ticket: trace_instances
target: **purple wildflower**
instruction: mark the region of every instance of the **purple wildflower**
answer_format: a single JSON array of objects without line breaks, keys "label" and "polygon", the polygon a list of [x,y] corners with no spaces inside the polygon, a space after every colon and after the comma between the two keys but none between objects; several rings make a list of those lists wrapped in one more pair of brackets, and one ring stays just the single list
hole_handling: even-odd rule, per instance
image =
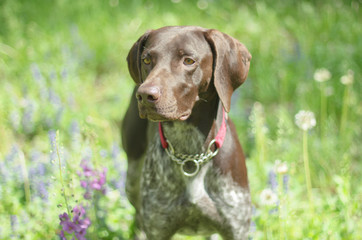
[{"label": "purple wildflower", "polygon": [[268,183],[270,186],[271,190],[273,190],[275,192],[277,190],[278,184],[276,177],[276,175],[274,171],[272,169],[269,173]]},{"label": "purple wildflower", "polygon": [[59,106],[55,115],[55,124],[59,124],[60,123],[63,116],[64,111],[64,107],[63,106]]},{"label": "purple wildflower", "polygon": [[60,224],[62,225],[63,222],[69,221],[69,217],[67,213],[62,213],[64,214],[60,214],[59,216],[60,222],[61,220]]},{"label": "purple wildflower", "polygon": [[35,163],[35,166],[31,167],[29,170],[29,177],[31,185],[31,188],[34,193],[31,197],[38,197],[46,201],[48,200],[48,188],[49,184],[48,180],[46,176],[47,169],[45,164],[41,162],[36,162],[42,157],[41,153],[37,152],[38,151],[33,151],[30,158],[32,163]]},{"label": "purple wildflower", "polygon": [[107,170],[105,167],[102,171],[98,171],[91,168],[87,160],[83,159],[80,165],[83,170],[83,172],[78,172],[79,177],[81,177],[80,184],[82,188],[86,189],[86,193],[84,194],[84,198],[89,200],[92,196],[92,190],[95,190],[100,192],[105,195],[105,191],[106,175]]},{"label": "purple wildflower", "polygon": [[48,98],[49,102],[55,106],[60,106],[62,105],[61,98],[59,96],[53,89],[49,88],[48,91]]},{"label": "purple wildflower", "polygon": [[63,230],[70,234],[74,232],[76,232],[80,231],[80,230],[79,226],[75,224],[76,223],[69,221],[67,221],[62,224]]},{"label": "purple wildflower", "polygon": [[59,235],[61,239],[66,239],[65,233],[72,234],[74,233],[77,239],[86,239],[85,236],[86,233],[88,228],[91,224],[90,218],[86,217],[86,212],[85,210],[82,206],[78,205],[80,206],[75,206],[72,211],[74,215],[72,221],[67,213],[59,214],[60,224],[62,227],[62,229]]},{"label": "purple wildflower", "polygon": [[21,119],[20,114],[17,110],[12,110],[9,116],[9,120],[11,125],[14,130],[19,130],[20,126]]},{"label": "purple wildflower", "polygon": [[48,94],[47,93],[46,87],[46,83],[44,78],[41,72],[39,67],[36,63],[32,63],[30,67],[32,74],[34,80],[38,87],[40,92],[40,96],[42,100],[48,99],[47,98]]},{"label": "purple wildflower", "polygon": [[117,143],[113,143],[111,151],[111,155],[112,159],[115,159],[113,160],[117,159],[120,153],[120,149]]},{"label": "purple wildflower", "polygon": [[90,200],[92,197],[92,195],[90,191],[89,193],[88,189],[85,194],[83,196],[85,199]]},{"label": "purple wildflower", "polygon": [[108,153],[106,149],[101,149],[99,153],[102,158],[106,158],[108,155]]},{"label": "purple wildflower", "polygon": [[49,78],[52,82],[56,79],[57,75],[54,69],[49,73]]},{"label": "purple wildflower", "polygon": [[30,67],[33,77],[37,82],[43,82],[44,80],[42,73],[41,74],[39,66],[36,63],[32,63]]},{"label": "purple wildflower", "polygon": [[26,106],[22,117],[21,124],[22,122],[23,131],[26,133],[31,133],[34,129],[34,113],[35,107],[34,103],[30,101],[26,101]]},{"label": "purple wildflower", "polygon": [[13,233],[14,232],[15,234],[16,230],[18,224],[18,220],[17,215],[11,215],[10,218],[11,228]]},{"label": "purple wildflower", "polygon": [[73,212],[74,216],[79,218],[80,217],[84,216],[86,212],[84,208],[81,206],[76,206],[73,208]]},{"label": "purple wildflower", "polygon": [[112,146],[111,152],[110,154],[114,164],[114,168],[118,174],[116,175],[120,176],[116,179],[112,181],[113,185],[120,191],[121,196],[126,196],[125,189],[126,176],[126,172],[125,165],[120,163],[125,163],[119,159],[120,155],[120,151],[119,144],[115,142]]},{"label": "purple wildflower", "polygon": [[65,236],[63,229],[59,234],[60,239],[63,240],[67,240]]},{"label": "purple wildflower", "polygon": [[80,165],[83,170],[83,174],[85,177],[89,177],[93,176],[93,171],[89,166],[87,162],[87,160],[83,159],[81,163],[81,165]]},{"label": "purple wildflower", "polygon": [[80,132],[79,123],[75,120],[73,120],[70,125],[69,131],[72,137],[75,135],[78,135]]},{"label": "purple wildflower", "polygon": [[289,175],[284,175],[283,178],[283,189],[286,194],[288,191],[289,177]]},{"label": "purple wildflower", "polygon": [[87,188],[88,186],[88,182],[84,180],[82,180],[81,179],[80,184],[82,188]]},{"label": "purple wildflower", "polygon": [[66,79],[68,76],[68,71],[66,67],[65,66],[61,72],[61,75],[63,79]]},{"label": "purple wildflower", "polygon": [[50,130],[48,133],[50,145],[51,150],[50,157],[51,162],[55,161],[56,157],[57,157],[56,154],[56,132],[54,130]]}]

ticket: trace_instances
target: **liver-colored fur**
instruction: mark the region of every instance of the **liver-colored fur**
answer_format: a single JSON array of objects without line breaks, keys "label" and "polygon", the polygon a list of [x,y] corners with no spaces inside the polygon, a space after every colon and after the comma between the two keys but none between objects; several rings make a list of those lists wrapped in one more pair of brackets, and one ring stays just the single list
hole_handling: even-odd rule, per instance
[{"label": "liver-colored fur", "polygon": [[157,122],[162,122],[165,137],[172,143],[176,152],[187,154],[202,153],[215,137],[222,122],[222,109],[230,111],[230,101],[233,91],[245,81],[249,69],[251,56],[245,46],[235,39],[216,30],[211,30],[198,27],[187,26],[183,27],[167,27],[146,32],[132,47],[127,58],[130,74],[137,85],[129,107],[123,121],[122,132],[122,142],[128,157],[128,166],[126,190],[130,201],[136,209],[137,226],[145,233],[148,239],[168,240],[176,233],[209,235],[217,232],[226,240],[239,240],[247,238],[251,212],[250,196],[244,155],[231,119],[226,120],[226,134],[223,146],[212,160],[202,165],[197,175],[192,177],[185,176],[176,162],[172,161],[161,146]]}]

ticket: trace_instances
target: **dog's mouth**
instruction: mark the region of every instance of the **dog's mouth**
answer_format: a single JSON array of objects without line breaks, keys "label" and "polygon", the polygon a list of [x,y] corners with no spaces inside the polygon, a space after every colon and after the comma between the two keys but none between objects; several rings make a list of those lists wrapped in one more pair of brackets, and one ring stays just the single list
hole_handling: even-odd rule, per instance
[{"label": "dog's mouth", "polygon": [[177,107],[175,106],[171,106],[163,108],[158,108],[154,106],[152,107],[147,107],[141,104],[140,103],[138,107],[139,109],[139,114],[140,118],[145,119],[156,122],[173,121],[183,121],[187,120],[190,116],[191,114],[191,110],[186,110],[185,112],[179,113],[178,114]]}]

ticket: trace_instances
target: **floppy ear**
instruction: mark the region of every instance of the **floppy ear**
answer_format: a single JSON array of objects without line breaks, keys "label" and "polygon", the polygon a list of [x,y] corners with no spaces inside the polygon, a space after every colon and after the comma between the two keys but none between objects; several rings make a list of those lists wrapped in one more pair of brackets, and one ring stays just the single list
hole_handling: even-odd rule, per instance
[{"label": "floppy ear", "polygon": [[213,75],[215,88],[226,112],[229,112],[230,108],[231,96],[234,90],[240,86],[244,82],[247,77],[250,65],[251,55],[245,46],[237,40],[225,34],[213,29],[212,29],[205,32],[205,38],[209,44],[212,50],[214,62],[213,67]]},{"label": "floppy ear", "polygon": [[151,31],[147,31],[146,33],[142,35],[132,47],[129,52],[127,57],[128,67],[130,74],[133,79],[138,85],[142,83],[143,82],[141,70],[141,54],[143,50],[146,41],[150,32]]}]

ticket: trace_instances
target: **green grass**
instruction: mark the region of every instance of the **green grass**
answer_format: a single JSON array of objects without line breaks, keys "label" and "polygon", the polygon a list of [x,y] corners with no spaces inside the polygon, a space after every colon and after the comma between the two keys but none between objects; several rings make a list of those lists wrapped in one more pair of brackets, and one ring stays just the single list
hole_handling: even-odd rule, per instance
[{"label": "green grass", "polygon": [[[255,212],[250,236],[255,239],[359,239],[362,235],[362,192],[361,181],[362,129],[361,125],[362,109],[361,98],[362,20],[359,1],[247,1],[206,1],[207,9],[197,8],[197,1],[120,1],[71,1],[67,0],[47,1],[43,0],[25,1],[2,0],[0,4],[0,239],[57,239],[60,228],[58,215],[67,212],[63,192],[71,208],[80,203],[87,205],[87,214],[92,222],[86,239],[130,239],[133,209],[125,198],[123,188],[127,157],[121,149],[119,125],[128,103],[133,85],[125,59],[132,44],[148,29],[154,29],[167,25],[196,25],[218,29],[238,39],[245,44],[253,56],[247,82],[236,91],[230,115],[236,124],[247,158],[248,174]],[[107,194],[96,192],[92,199],[85,201],[79,181],[81,159],[88,159],[96,170],[107,168]],[[318,124],[306,133],[313,208],[308,197],[304,164],[303,133],[294,123],[294,116],[302,109],[314,112]],[[279,200],[279,206],[265,206],[259,197],[262,190],[273,187],[268,184],[269,174],[278,158],[288,165],[288,191],[283,191],[283,175],[275,175],[278,183],[275,190]],[[322,85],[313,80],[314,71],[326,67],[332,74],[332,78]],[[341,84],[340,79],[350,68],[354,73],[354,84],[347,86]],[[56,146],[59,150],[64,187],[61,186]],[[203,239],[194,237],[175,237],[175,239]],[[59,138],[54,142],[54,132],[59,130]],[[328,89],[333,93],[325,95],[322,89]]]}]

